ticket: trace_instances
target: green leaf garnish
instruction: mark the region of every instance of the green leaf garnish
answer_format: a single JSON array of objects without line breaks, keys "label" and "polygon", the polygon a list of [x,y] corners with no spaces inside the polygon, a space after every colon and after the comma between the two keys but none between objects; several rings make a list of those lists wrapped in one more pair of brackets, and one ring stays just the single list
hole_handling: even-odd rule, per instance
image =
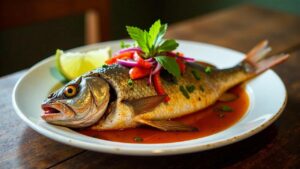
[{"label": "green leaf garnish", "polygon": [[233,111],[233,110],[234,109],[227,105],[220,105],[216,107],[215,108],[216,113],[217,112],[219,117],[222,118],[223,118],[227,115],[225,114]]},{"label": "green leaf garnish", "polygon": [[158,20],[150,27],[149,32],[148,32],[139,28],[131,26],[126,26],[127,31],[130,37],[135,41],[145,54],[145,55],[142,56],[145,58],[154,57],[160,53],[161,52],[171,51],[176,49],[178,47],[178,43],[174,40],[163,40],[164,35],[165,35],[167,28],[167,24],[161,24],[160,20]]},{"label": "green leaf garnish", "polygon": [[222,105],[221,110],[221,111],[226,112],[232,112],[233,110],[230,106],[226,105]]},{"label": "green leaf garnish", "polygon": [[164,25],[161,25],[159,33],[156,38],[155,44],[153,44],[157,47],[161,44],[164,36],[167,30],[167,24],[162,24]]},{"label": "green leaf garnish", "polygon": [[215,110],[219,112],[232,112],[233,110],[233,108],[229,107],[231,106],[225,105],[221,104],[223,105],[218,105]]},{"label": "green leaf garnish", "polygon": [[155,57],[156,61],[165,69],[171,74],[176,77],[180,77],[180,70],[175,58],[164,56],[159,56]]},{"label": "green leaf garnish", "polygon": [[158,51],[159,52],[173,51],[174,50],[178,47],[178,44],[175,40],[171,39],[172,40],[167,40],[163,42],[161,46],[159,46]]},{"label": "green leaf garnish", "polygon": [[149,32],[149,36],[148,43],[150,46],[151,47],[155,46],[155,42],[157,39],[157,37],[160,32],[161,24],[160,20],[158,20],[150,27]]},{"label": "green leaf garnish", "polygon": [[206,74],[210,74],[212,72],[212,68],[209,66],[207,66],[204,71],[205,71]]},{"label": "green leaf garnish", "polygon": [[180,84],[179,89],[186,98],[189,99],[190,97],[188,91],[184,88],[185,87],[181,85]]},{"label": "green leaf garnish", "polygon": [[156,59],[156,61],[160,63],[164,69],[165,69],[171,74],[176,77],[180,77],[180,70],[175,58],[164,56],[164,52],[172,51],[176,49],[178,47],[178,43],[174,40],[164,40],[163,38],[166,32],[167,28],[167,24],[161,24],[160,20],[158,20],[150,27],[149,32],[148,32],[139,28],[131,26],[126,26],[127,31],[129,35],[138,45],[142,50],[145,54],[141,55],[143,58],[147,58],[152,57]]},{"label": "green leaf garnish", "polygon": [[189,93],[191,93],[195,90],[195,86],[193,85],[188,85],[187,84],[186,89]]},{"label": "green leaf garnish", "polygon": [[141,49],[146,53],[149,53],[149,48],[148,43],[149,33],[148,35],[147,31],[144,31],[139,28],[130,26],[126,26],[127,31],[132,39],[136,41]]},{"label": "green leaf garnish", "polygon": [[192,73],[193,75],[196,80],[200,80],[201,79],[200,76],[199,72],[195,70],[192,70]]},{"label": "green leaf garnish", "polygon": [[131,86],[132,86],[134,82],[133,81],[132,79],[129,79],[127,82],[128,85]]},{"label": "green leaf garnish", "polygon": [[135,136],[134,139],[135,142],[143,142],[143,138],[139,137],[140,136]]}]

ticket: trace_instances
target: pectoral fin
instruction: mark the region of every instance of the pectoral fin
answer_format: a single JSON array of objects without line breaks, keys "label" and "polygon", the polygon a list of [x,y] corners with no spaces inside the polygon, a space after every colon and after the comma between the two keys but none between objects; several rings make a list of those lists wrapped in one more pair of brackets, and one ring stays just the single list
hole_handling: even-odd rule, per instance
[{"label": "pectoral fin", "polygon": [[167,95],[158,95],[156,96],[152,96],[146,97],[139,99],[132,100],[128,101],[124,101],[124,103],[131,105],[134,110],[135,113],[138,114],[139,114],[151,111],[152,110],[161,103],[163,102],[166,96]]},{"label": "pectoral fin", "polygon": [[191,126],[185,124],[181,122],[168,120],[152,120],[136,119],[137,122],[154,127],[155,128],[165,131],[198,131],[198,128]]}]

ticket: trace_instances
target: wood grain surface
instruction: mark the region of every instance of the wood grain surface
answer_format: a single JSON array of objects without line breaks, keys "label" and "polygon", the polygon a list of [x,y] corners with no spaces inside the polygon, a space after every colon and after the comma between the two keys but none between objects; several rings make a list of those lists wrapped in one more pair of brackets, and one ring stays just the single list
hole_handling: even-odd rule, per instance
[{"label": "wood grain surface", "polygon": [[244,168],[249,169],[268,168],[272,169],[293,168],[300,168],[300,112],[299,114],[300,95],[300,18],[293,16],[251,6],[239,6],[200,17],[192,19],[169,26],[168,38],[176,38],[210,43],[227,47],[244,52],[251,48],[254,44],[263,39],[269,39],[273,49],[273,53],[277,53],[287,51],[291,53],[290,59],[285,63],[275,68],[275,70],[283,80],[286,86],[288,94],[288,100],[286,108],[278,120],[270,126],[261,132],[249,138],[234,144],[217,149],[196,153],[181,155],[157,157],[148,157],[126,156],[98,153],[74,148],[51,140],[37,133],[27,126],[14,112],[11,101],[12,89],[19,77],[25,73],[23,71],[0,78],[0,168],[73,168],[71,169],[82,168],[141,169],[159,168],[163,169],[196,168],[202,169],[209,168]]}]

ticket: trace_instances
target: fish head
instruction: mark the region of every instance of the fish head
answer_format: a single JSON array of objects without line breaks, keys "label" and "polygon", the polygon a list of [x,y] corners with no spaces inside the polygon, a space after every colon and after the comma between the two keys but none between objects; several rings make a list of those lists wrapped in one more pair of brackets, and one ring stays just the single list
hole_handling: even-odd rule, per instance
[{"label": "fish head", "polygon": [[63,126],[77,128],[90,126],[98,121],[104,113],[108,105],[110,96],[108,83],[104,80],[97,76],[86,75],[71,81],[64,86],[53,93],[51,93],[41,106],[44,112],[41,116],[44,120],[50,123]]}]

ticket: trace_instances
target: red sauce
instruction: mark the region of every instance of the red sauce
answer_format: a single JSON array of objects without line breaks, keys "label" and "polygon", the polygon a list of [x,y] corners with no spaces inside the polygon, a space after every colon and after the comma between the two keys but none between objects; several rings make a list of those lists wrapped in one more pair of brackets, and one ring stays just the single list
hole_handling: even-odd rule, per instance
[{"label": "red sauce", "polygon": [[[148,127],[142,127],[130,129],[109,131],[95,131],[88,129],[81,130],[80,133],[88,136],[95,137],[100,139],[113,141],[117,142],[132,143],[167,143],[183,141],[199,138],[211,135],[217,133],[226,129],[233,125],[242,118],[248,109],[249,101],[248,96],[243,87],[237,86],[229,91],[239,96],[236,100],[229,102],[221,102],[219,101],[213,105],[205,109],[183,117],[174,120],[181,121],[185,123],[197,127],[200,131],[192,132],[167,132]],[[233,111],[227,112],[223,111],[219,108],[224,107],[224,105],[229,106]]]}]

